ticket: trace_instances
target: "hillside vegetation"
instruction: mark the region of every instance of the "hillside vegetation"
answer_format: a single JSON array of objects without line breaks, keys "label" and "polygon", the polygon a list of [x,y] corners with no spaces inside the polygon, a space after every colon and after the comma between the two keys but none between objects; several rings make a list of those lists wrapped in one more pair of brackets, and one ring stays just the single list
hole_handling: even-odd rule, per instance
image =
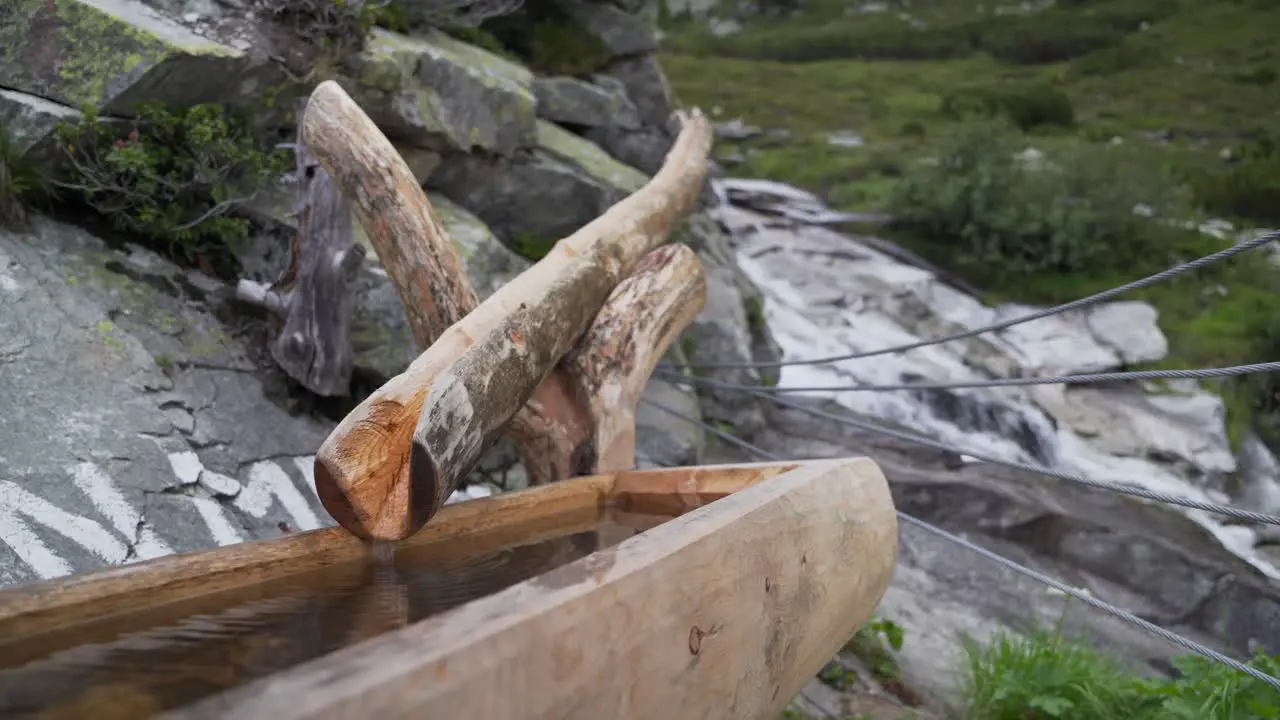
[{"label": "hillside vegetation", "polygon": [[[1280,3],[1263,0],[1065,0],[1006,4],[968,0],[925,0],[871,3],[807,0],[792,10],[775,3],[773,15],[744,19],[741,32],[714,38],[704,22],[664,15],[664,68],[680,101],[769,130],[742,141],[719,142],[718,152],[732,174],[783,180],[819,193],[838,209],[891,209],[903,221],[890,232],[893,238],[987,290],[991,299],[1053,304],[1092,293],[1230,245],[1245,228],[1280,227],[1280,37]],[[1264,362],[1280,356],[1280,282],[1263,249],[1132,295],[1155,304],[1172,349],[1162,366],[1195,367]],[[1276,447],[1280,438],[1275,390],[1265,376],[1219,384],[1228,404],[1232,438],[1252,424]],[[828,135],[854,132],[866,141],[859,147],[833,145]],[[1185,228],[1207,223],[1210,234]]]}]

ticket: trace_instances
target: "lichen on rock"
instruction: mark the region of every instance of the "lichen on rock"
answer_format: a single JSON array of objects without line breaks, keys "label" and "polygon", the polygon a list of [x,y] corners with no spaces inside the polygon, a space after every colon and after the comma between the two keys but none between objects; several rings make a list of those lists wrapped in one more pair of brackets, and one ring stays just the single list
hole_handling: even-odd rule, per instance
[{"label": "lichen on rock", "polygon": [[616,127],[634,131],[642,126],[638,111],[627,95],[624,87],[614,78],[602,76],[595,83],[568,76],[536,78],[533,86],[538,103],[537,108],[539,117],[553,122],[586,127]]},{"label": "lichen on rock", "polygon": [[9,0],[0,14],[0,76],[5,78],[5,86],[73,107],[90,106],[105,114],[127,115],[135,102],[155,101],[190,104],[224,99],[230,86],[247,64],[244,54],[196,34],[137,0],[64,0],[54,5],[43,0]]},{"label": "lichen on rock", "polygon": [[421,147],[467,151],[478,149],[506,155],[533,144],[535,109],[531,72],[483,49],[472,47],[432,29],[422,37],[410,37],[378,28],[374,29],[364,50],[349,62],[339,82],[390,137]]}]

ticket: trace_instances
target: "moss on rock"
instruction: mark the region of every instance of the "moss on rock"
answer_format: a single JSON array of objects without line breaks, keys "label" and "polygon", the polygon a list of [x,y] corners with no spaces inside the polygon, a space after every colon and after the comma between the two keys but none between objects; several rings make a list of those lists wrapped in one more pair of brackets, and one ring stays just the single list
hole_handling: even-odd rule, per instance
[{"label": "moss on rock", "polygon": [[349,64],[349,73],[338,81],[344,86],[388,135],[422,147],[469,151],[475,147],[506,155],[533,143],[535,104],[530,71],[487,51],[466,44],[437,31],[430,31],[423,37],[413,38],[378,28],[373,31],[364,51]]},{"label": "moss on rock", "polygon": [[222,92],[211,92],[210,83],[222,83],[236,76],[245,60],[240,52],[201,37],[135,0],[65,0],[54,5],[42,0],[8,0],[0,14],[0,72],[7,86],[73,107],[90,106],[106,114],[127,115],[133,102],[164,99],[165,90],[184,96],[222,97]]},{"label": "moss on rock", "polygon": [[648,177],[638,170],[616,160],[598,146],[552,123],[540,120],[537,124],[537,139],[538,147],[580,168],[597,181],[628,194],[635,192],[648,183]]}]

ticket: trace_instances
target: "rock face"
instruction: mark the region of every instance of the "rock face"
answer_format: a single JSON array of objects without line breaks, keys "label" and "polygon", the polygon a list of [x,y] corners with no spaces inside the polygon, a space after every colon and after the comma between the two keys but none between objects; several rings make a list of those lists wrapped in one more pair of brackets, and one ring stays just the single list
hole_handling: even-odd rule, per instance
[{"label": "rock face", "polygon": [[615,160],[595,145],[551,123],[539,121],[537,125],[537,146],[529,153],[496,163],[482,156],[458,154],[448,157],[428,181],[428,185],[475,214],[506,242],[516,248],[540,247],[544,250],[597,217],[609,207],[647,183],[647,177],[642,173]]},{"label": "rock face", "polygon": [[[1233,653],[1248,655],[1252,646],[1280,649],[1279,592],[1273,528],[1227,524],[1222,518],[1122,496],[992,464],[964,462],[964,450],[1208,501],[1260,510],[1274,505],[1277,462],[1256,439],[1247,441],[1238,462],[1226,440],[1221,400],[1190,383],[1156,387],[1085,385],[905,392],[813,392],[787,399],[828,413],[917,433],[959,448],[953,455],[764,403],[767,425],[753,440],[767,451],[790,457],[873,456],[888,475],[898,508],[1213,647],[1223,637]],[[712,213],[730,230],[739,265],[763,293],[763,315],[787,359],[836,356],[904,344],[1023,314],[1035,308],[984,306],[934,273],[887,255],[882,240],[846,236],[784,217],[725,206]],[[783,368],[779,386],[838,386],[979,380],[983,378],[1104,371],[1163,356],[1166,346],[1153,309],[1140,303],[1117,302],[1012,327],[1004,331],[893,355]],[[938,536],[903,526],[896,579],[878,611],[905,627],[907,644],[899,658],[906,681],[940,707],[955,702],[949,676],[961,658],[951,637],[959,630],[981,638],[998,628],[1025,630],[1055,623],[1064,611],[1063,599]],[[1172,648],[1072,602],[1068,604],[1067,627],[1086,628],[1110,651],[1165,671]],[[717,441],[706,452],[718,461],[755,459]]]},{"label": "rock face", "polygon": [[618,128],[624,130],[640,130],[641,123],[638,111],[626,93],[626,89],[615,79],[603,75],[592,83],[572,77],[559,77],[537,78],[534,82],[534,89],[537,99],[539,117],[564,125],[581,126],[585,128]]},{"label": "rock face", "polygon": [[269,398],[240,342],[209,313],[218,302],[217,284],[181,271],[144,250],[117,253],[81,230],[39,219],[29,233],[0,233],[0,336],[5,338],[0,357],[0,386],[26,410],[0,416],[0,579],[11,582],[51,577],[85,569],[332,524],[309,486],[310,456],[329,430],[326,422],[292,413]]},{"label": "rock face", "polygon": [[350,62],[340,83],[389,137],[414,145],[440,150],[484,150],[505,156],[534,144],[535,102],[530,71],[483,50],[460,42],[434,29],[421,37],[411,37],[375,27],[364,51]]},{"label": "rock face", "polygon": [[80,112],[36,96],[0,88],[0,127],[7,128],[14,152],[22,154],[26,154],[42,144],[47,144],[47,140],[60,122],[73,122],[81,116]]},{"label": "rock face", "polygon": [[[422,351],[416,346],[399,298],[370,245],[357,290],[357,300],[353,313],[352,343],[356,354],[356,366],[370,372],[380,383],[401,372]],[[428,197],[459,252],[465,269],[482,301],[529,266],[530,262],[504,246],[478,218],[440,195],[432,194]]]},{"label": "rock face", "polygon": [[48,135],[56,122],[88,106],[103,116],[131,117],[138,103],[158,103],[174,106],[215,103],[252,110],[267,125],[287,122],[291,100],[307,91],[278,65],[267,60],[274,48],[266,36],[240,21],[235,25],[243,31],[233,36],[203,35],[140,0],[69,0],[52,4],[39,0],[13,0],[0,9],[0,75],[7,91],[0,99],[0,118],[25,117],[17,131],[31,142]]}]

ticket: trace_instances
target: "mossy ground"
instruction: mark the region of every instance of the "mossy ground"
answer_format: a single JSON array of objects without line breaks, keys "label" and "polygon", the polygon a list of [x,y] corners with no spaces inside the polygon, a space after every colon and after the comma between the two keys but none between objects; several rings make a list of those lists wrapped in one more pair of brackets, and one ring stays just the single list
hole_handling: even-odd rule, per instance
[{"label": "mossy ground", "polygon": [[[1280,4],[1258,0],[1060,0],[1052,10],[1026,16],[993,17],[995,3],[964,0],[912,3],[913,29],[893,2],[888,13],[845,14],[860,3],[812,0],[798,17],[747,22],[744,32],[718,40],[692,21],[669,21],[662,62],[678,101],[759,127],[789,129],[790,138],[763,135],[741,142],[718,142],[717,155],[746,158],[730,170],[736,175],[778,179],[821,193],[833,206],[844,209],[882,209],[899,177],[918,160],[931,155],[960,120],[942,111],[949,96],[1049,86],[1067,94],[1074,108],[1073,125],[1041,126],[1026,133],[1026,143],[1051,153],[1120,140],[1135,162],[1165,165],[1186,179],[1223,166],[1220,152],[1238,149],[1248,137],[1280,131]],[[1172,350],[1163,366],[1213,366],[1274,360],[1280,305],[1278,274],[1257,253],[1131,295],[1155,304]],[[1189,259],[1227,246],[1232,240],[1178,236],[1166,257],[1152,258],[1151,267],[1128,264],[1090,273],[1029,275],[999,280],[967,274],[994,299],[1050,304],[1078,298],[1164,268],[1170,259]],[[1253,420],[1258,388],[1247,384],[1223,384],[1233,439]],[[953,252],[944,244],[899,236],[894,238],[945,267]],[[828,133],[853,130],[867,141],[861,148],[830,146]],[[1028,53],[1062,59],[1032,64],[1011,61]],[[1168,130],[1169,141],[1155,141],[1149,134]],[[1248,218],[1225,218],[1247,228]]]}]

